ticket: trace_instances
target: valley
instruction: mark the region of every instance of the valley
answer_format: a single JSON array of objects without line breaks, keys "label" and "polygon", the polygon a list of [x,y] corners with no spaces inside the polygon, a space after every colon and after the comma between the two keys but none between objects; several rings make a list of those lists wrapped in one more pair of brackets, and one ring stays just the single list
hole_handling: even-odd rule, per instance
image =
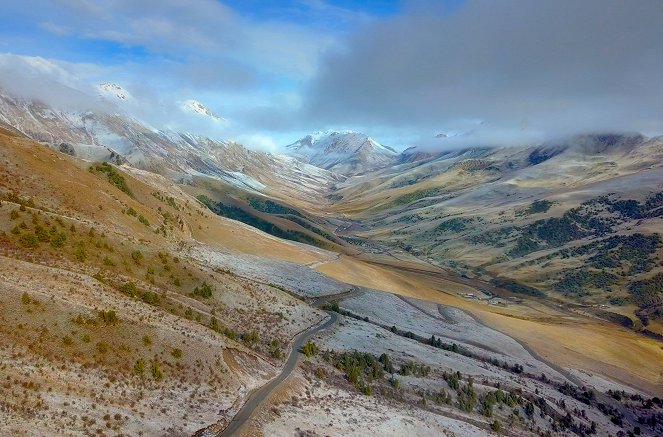
[{"label": "valley", "polygon": [[[323,132],[297,143],[299,158],[249,150],[238,144],[185,134],[153,130],[135,120],[101,114],[85,115],[98,125],[83,132],[70,113],[45,117],[45,108],[4,98],[5,105],[15,104],[0,135],[0,259],[2,282],[0,309],[2,387],[0,431],[9,435],[365,435],[369,431],[391,435],[623,435],[626,431],[655,436],[663,430],[663,352],[659,277],[663,269],[661,194],[662,139],[631,135],[598,135],[570,138],[565,145],[466,149],[435,153],[410,150],[398,154],[361,134]],[[102,135],[99,126],[113,130],[113,141]],[[319,141],[325,150],[310,152]]]}]

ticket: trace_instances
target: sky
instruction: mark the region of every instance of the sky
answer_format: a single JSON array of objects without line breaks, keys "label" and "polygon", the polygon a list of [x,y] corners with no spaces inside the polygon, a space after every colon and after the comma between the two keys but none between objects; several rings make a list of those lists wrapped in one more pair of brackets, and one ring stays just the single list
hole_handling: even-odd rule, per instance
[{"label": "sky", "polygon": [[[364,132],[399,150],[412,145],[431,148],[514,143],[532,143],[578,133],[639,131],[651,135],[663,133],[663,2],[659,0],[435,0],[266,0],[107,0],[11,0],[3,3],[0,27],[0,86],[68,108],[86,104],[81,94],[55,90],[61,83],[84,94],[94,94],[94,83],[117,82],[134,96],[133,113],[160,128],[195,130],[224,139],[235,139],[255,148],[275,151],[313,130],[350,129]],[[188,98],[198,100],[228,121],[208,127],[175,109]]]}]

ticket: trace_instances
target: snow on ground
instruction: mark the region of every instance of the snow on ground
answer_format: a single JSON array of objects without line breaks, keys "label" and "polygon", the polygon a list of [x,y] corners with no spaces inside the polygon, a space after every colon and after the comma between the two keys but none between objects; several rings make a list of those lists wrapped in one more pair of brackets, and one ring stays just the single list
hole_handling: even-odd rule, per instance
[{"label": "snow on ground", "polygon": [[537,374],[544,373],[554,379],[565,380],[560,374],[535,358],[517,342],[507,335],[480,324],[467,314],[459,309],[421,300],[399,297],[391,294],[368,291],[358,296],[341,301],[342,308],[380,324],[388,326],[394,325],[401,330],[409,331],[426,338],[432,335],[446,339],[450,339],[477,355],[493,357],[511,364],[522,364],[528,372]]},{"label": "snow on ground", "polygon": [[[485,376],[497,382],[510,386],[519,381],[515,375],[502,369],[463,355],[440,349],[394,334],[389,331],[370,323],[346,317],[342,317],[342,321],[332,334],[322,333],[315,338],[315,342],[320,345],[321,350],[351,351],[356,350],[378,356],[386,352],[397,365],[407,361],[413,361],[430,366],[435,370],[442,371],[459,371],[463,374],[479,377]],[[434,382],[429,388],[433,390],[437,388]]]},{"label": "snow on ground", "polygon": [[197,246],[190,249],[190,256],[200,262],[213,268],[227,269],[238,275],[281,287],[302,296],[315,297],[343,293],[352,288],[346,284],[336,281],[317,271],[299,264],[250,255],[224,252],[220,250],[202,246]]},{"label": "snow on ground", "polygon": [[629,394],[639,394],[647,399],[650,395],[626,385],[610,380],[600,375],[579,369],[569,369],[569,372],[586,384],[593,387],[600,392],[607,392],[608,390],[619,391],[623,391]]},{"label": "snow on ground", "polygon": [[310,395],[299,399],[296,407],[289,403],[278,405],[279,415],[265,425],[262,431],[264,435],[275,436],[293,436],[298,429],[301,433],[313,431],[318,435],[364,436],[368,435],[391,436],[486,436],[491,434],[475,426],[456,419],[435,414],[421,409],[394,404],[388,404],[376,397],[359,396],[341,389],[334,388],[322,383],[308,388]]}]

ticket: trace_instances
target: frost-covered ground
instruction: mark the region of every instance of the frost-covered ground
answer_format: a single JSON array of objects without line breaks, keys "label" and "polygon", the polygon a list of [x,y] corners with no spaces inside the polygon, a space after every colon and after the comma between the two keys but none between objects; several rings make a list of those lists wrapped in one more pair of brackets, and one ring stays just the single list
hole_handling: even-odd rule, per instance
[{"label": "frost-covered ground", "polygon": [[454,342],[476,355],[498,359],[513,364],[523,365],[528,372],[536,374],[544,373],[550,378],[564,381],[564,377],[550,367],[536,359],[521,345],[509,336],[481,324],[460,309],[415,299],[396,296],[392,294],[370,291],[366,291],[360,295],[345,300],[340,304],[342,308],[382,325],[390,326],[394,325],[402,331],[409,331],[426,338],[432,335],[442,338],[443,342]]},{"label": "frost-covered ground", "polygon": [[238,275],[281,287],[299,295],[313,297],[337,294],[349,291],[352,287],[346,284],[336,281],[321,273],[304,265],[243,254],[231,253],[204,246],[197,246],[190,249],[190,256],[200,262],[209,267],[229,270]]},{"label": "frost-covered ground", "polygon": [[436,414],[413,407],[388,403],[384,399],[363,396],[330,386],[325,383],[317,383],[306,388],[306,393],[300,393],[295,405],[287,402],[278,405],[278,414],[263,427],[263,434],[267,436],[282,436],[303,435],[309,431],[313,435],[346,436],[365,436],[369,435],[380,436],[486,436],[491,434],[475,426],[457,419]]}]

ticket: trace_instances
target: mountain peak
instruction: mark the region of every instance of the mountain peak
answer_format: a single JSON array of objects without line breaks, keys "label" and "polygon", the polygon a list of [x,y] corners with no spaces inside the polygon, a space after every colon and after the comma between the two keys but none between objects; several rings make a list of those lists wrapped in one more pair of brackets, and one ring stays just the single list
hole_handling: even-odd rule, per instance
[{"label": "mountain peak", "polygon": [[209,118],[215,122],[225,122],[226,119],[217,115],[204,105],[200,102],[194,99],[190,99],[185,101],[181,105],[181,109],[186,112],[189,113]]},{"label": "mountain peak", "polygon": [[348,175],[352,175],[383,167],[390,164],[395,160],[397,153],[389,147],[381,144],[372,138],[365,134],[348,130],[340,131],[327,130],[312,133],[291,144],[286,146],[287,154],[307,163],[326,169],[331,170]]},{"label": "mountain peak", "polygon": [[133,96],[125,89],[117,83],[110,82],[106,82],[97,85],[96,87],[101,97],[107,100],[115,102],[118,101],[129,101],[133,99]]}]

